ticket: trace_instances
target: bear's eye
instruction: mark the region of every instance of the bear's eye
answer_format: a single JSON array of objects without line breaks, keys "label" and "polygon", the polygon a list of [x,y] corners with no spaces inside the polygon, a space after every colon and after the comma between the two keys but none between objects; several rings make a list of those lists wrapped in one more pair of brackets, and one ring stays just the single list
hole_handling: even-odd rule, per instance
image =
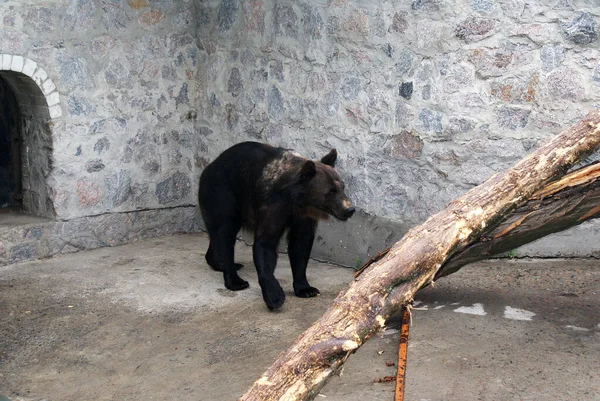
[{"label": "bear's eye", "polygon": [[329,190],[329,194],[333,194],[332,195],[337,193],[338,192],[337,188],[333,188]]}]

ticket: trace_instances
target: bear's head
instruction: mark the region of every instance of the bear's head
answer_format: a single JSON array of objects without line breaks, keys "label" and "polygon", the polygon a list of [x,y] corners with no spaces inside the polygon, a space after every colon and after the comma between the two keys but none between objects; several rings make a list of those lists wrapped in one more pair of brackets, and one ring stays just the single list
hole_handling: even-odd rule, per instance
[{"label": "bear's head", "polygon": [[344,191],[345,187],[344,183],[339,174],[334,168],[337,157],[337,151],[333,149],[319,161],[306,160],[302,165],[299,176],[300,182],[303,188],[302,200],[304,205],[311,207],[331,215],[340,220],[346,220],[354,214],[355,209]]}]

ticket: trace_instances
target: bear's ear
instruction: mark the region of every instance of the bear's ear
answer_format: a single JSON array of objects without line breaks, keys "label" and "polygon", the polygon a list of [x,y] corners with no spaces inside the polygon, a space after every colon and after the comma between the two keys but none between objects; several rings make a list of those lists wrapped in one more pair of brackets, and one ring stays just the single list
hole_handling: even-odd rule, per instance
[{"label": "bear's ear", "polygon": [[332,167],[334,167],[335,163],[337,159],[337,151],[336,149],[332,149],[328,154],[321,159],[321,162]]},{"label": "bear's ear", "polygon": [[303,182],[308,181],[313,178],[316,174],[316,167],[314,162],[309,160],[303,164],[303,165],[300,172],[300,182]]}]

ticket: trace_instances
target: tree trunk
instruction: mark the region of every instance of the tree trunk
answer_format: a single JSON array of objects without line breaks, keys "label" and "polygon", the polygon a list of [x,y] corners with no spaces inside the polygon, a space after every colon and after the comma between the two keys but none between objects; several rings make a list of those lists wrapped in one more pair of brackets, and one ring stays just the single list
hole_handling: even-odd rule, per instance
[{"label": "tree trunk", "polygon": [[463,250],[500,221],[504,216],[525,203],[534,193],[551,180],[564,174],[579,158],[592,152],[600,145],[600,110],[592,112],[576,125],[565,131],[503,173],[495,175],[485,182],[449,204],[445,210],[431,217],[423,224],[410,230],[384,257],[374,263],[343,292],[338,295],[329,309],[319,320],[297,338],[296,342],[276,360],[240,399],[244,401],[305,400],[314,398],[326,381],[356,349],[375,333],[383,328],[388,317],[410,301],[419,289],[433,280],[440,267],[454,254]]},{"label": "tree trunk", "polygon": [[510,213],[500,224],[463,250],[452,255],[436,274],[435,279],[454,273],[467,264],[509,251],[553,233],[565,230],[590,219],[600,217],[600,163],[594,163],[571,173],[559,180],[551,183],[535,193],[526,204]]}]

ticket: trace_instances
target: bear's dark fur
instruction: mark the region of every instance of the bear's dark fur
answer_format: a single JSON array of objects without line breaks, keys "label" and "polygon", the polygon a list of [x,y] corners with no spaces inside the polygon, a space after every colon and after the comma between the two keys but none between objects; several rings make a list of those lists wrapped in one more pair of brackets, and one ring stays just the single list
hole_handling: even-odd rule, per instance
[{"label": "bear's dark fur", "polygon": [[338,152],[334,148],[319,161],[309,160],[290,150],[253,142],[245,142],[233,146],[225,151],[206,167],[201,176],[199,187],[199,200],[200,208],[211,243],[206,253],[206,260],[213,269],[223,272],[225,287],[235,291],[247,288],[250,284],[238,276],[237,270],[241,265],[234,263],[234,246],[238,232],[243,227],[254,232],[253,258],[265,302],[271,311],[280,308],[285,300],[285,294],[274,274],[276,265],[278,244],[286,229],[288,230],[288,253],[293,274],[293,284],[295,295],[299,297],[314,297],[320,292],[307,282],[306,269],[312,247],[318,220],[327,218],[329,213],[340,220],[347,220],[355,210],[344,191],[344,184],[334,167]]}]

